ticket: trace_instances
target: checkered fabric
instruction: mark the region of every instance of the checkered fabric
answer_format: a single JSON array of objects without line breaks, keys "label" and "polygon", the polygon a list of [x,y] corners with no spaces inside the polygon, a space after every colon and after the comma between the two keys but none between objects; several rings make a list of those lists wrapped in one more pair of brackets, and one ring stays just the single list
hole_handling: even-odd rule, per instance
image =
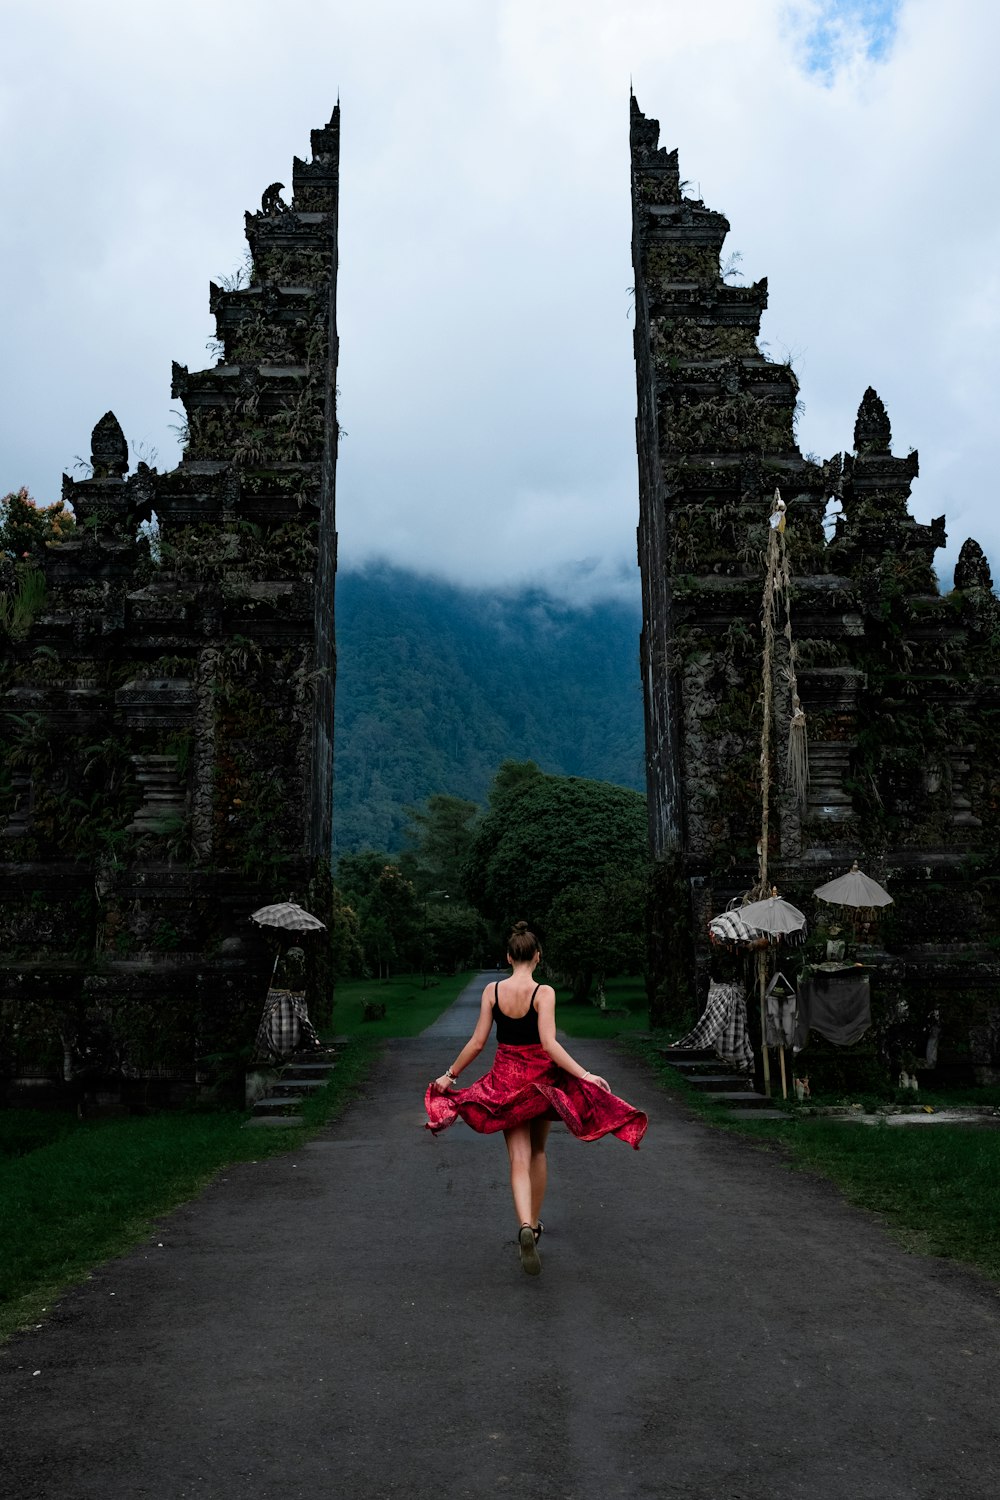
[{"label": "checkered fabric", "polygon": [[761,935],[758,930],[747,926],[736,911],[721,914],[710,921],[709,926],[710,936],[716,941],[722,943],[748,943]]},{"label": "checkered fabric", "polygon": [[754,1066],[754,1054],[748,1037],[745,989],[741,984],[710,981],[708,998],[705,1010],[694,1028],[675,1045],[679,1047],[696,1049],[713,1046],[719,1057],[733,1064],[742,1071],[751,1071]]},{"label": "checkered fabric", "polygon": [[250,920],[259,926],[276,930],[305,932],[325,930],[325,924],[302,908],[296,903],[286,902],[267,906],[259,909],[252,914]]},{"label": "checkered fabric", "polygon": [[309,1018],[303,993],[271,988],[268,994],[255,1042],[255,1057],[259,1059],[285,1060],[303,1047],[322,1048],[322,1043]]}]

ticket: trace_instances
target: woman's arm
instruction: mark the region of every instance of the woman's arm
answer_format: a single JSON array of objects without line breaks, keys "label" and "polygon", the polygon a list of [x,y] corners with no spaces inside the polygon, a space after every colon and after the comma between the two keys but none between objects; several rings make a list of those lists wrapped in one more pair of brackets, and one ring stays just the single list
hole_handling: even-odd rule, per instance
[{"label": "woman's arm", "polygon": [[439,1093],[446,1092],[459,1075],[482,1051],[490,1032],[492,1024],[492,1008],[491,987],[487,986],[483,993],[480,1014],[472,1036],[449,1069],[433,1081],[432,1087]]},{"label": "woman's arm", "polygon": [[540,1042],[550,1059],[573,1076],[596,1084],[610,1092],[610,1086],[603,1078],[584,1069],[557,1040],[555,1034],[555,991],[549,986],[542,986],[539,990],[535,1002],[537,1010]]}]

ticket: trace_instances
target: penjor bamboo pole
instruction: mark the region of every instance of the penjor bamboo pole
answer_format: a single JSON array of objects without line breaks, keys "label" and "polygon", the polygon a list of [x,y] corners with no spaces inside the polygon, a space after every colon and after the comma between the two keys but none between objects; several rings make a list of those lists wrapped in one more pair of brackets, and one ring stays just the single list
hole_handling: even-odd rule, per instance
[{"label": "penjor bamboo pole", "polygon": [[[775,594],[779,562],[779,531],[775,525],[769,524],[762,609],[763,650],[762,655],[762,718],[760,763],[761,767],[761,831],[759,857],[758,899],[765,899],[768,889],[768,857],[771,767],[771,736],[773,709],[773,681]],[[765,1094],[770,1098],[771,1088],[769,1050],[766,1041],[766,950],[761,950],[758,959],[762,1057]],[[776,509],[781,498],[776,491],[775,504]]]}]

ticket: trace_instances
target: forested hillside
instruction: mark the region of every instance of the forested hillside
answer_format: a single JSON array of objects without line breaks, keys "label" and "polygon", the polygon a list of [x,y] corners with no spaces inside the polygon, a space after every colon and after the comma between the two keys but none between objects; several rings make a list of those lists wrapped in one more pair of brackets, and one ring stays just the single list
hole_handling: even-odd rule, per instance
[{"label": "forested hillside", "polygon": [[370,847],[394,852],[403,846],[404,808],[438,791],[482,801],[494,773],[503,759],[534,759],[544,771],[595,778],[638,789],[643,787],[642,701],[638,665],[639,607],[612,600],[577,609],[536,590],[491,593],[467,590],[398,569],[383,567],[338,575],[336,596],[338,655],[336,717],[335,852]]}]

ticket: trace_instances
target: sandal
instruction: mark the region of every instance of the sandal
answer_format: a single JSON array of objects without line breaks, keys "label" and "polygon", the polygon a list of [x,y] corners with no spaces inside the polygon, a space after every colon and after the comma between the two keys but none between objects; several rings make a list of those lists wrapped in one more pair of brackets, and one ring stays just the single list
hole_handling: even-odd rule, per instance
[{"label": "sandal", "polygon": [[527,1275],[537,1276],[541,1271],[541,1264],[536,1245],[536,1237],[534,1227],[526,1223],[520,1227],[518,1239],[521,1266]]},{"label": "sandal", "polygon": [[539,1220],[536,1226],[533,1227],[533,1232],[536,1244],[536,1246],[544,1231],[543,1221]]}]

